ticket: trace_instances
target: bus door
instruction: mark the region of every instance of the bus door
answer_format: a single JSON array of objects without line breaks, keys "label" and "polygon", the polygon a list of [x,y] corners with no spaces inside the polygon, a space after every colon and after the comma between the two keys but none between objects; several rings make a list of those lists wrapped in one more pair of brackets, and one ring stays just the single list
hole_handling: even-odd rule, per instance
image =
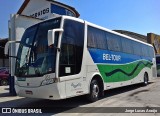
[{"label": "bus door", "polygon": [[60,80],[65,80],[66,86],[65,84],[66,90],[66,96],[68,97],[83,93],[83,78],[82,80],[83,75],[81,74],[82,60],[83,55],[84,37],[84,25],[85,24],[70,20],[68,20],[68,19],[64,21],[64,30],[61,43],[61,47],[59,65],[59,74]]}]

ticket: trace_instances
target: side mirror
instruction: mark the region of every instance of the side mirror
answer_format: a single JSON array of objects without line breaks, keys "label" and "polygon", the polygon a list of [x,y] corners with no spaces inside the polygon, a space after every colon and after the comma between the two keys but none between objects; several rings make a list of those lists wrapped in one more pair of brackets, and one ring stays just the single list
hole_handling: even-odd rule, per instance
[{"label": "side mirror", "polygon": [[48,30],[48,46],[52,45],[53,43],[54,45],[55,36],[55,32],[63,32],[63,29],[55,29],[51,30]]},{"label": "side mirror", "polygon": [[8,52],[9,50],[9,45],[13,43],[21,43],[18,41],[8,41],[5,45],[4,53],[6,56],[10,54]]}]

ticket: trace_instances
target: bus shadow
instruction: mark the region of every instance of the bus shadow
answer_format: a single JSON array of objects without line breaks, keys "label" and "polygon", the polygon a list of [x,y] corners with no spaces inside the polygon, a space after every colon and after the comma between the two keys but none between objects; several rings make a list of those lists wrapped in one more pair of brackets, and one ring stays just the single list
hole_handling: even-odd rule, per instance
[{"label": "bus shadow", "polygon": [[[43,110],[50,113],[52,115],[59,113],[66,112],[70,111],[68,112],[72,113],[73,109],[77,109],[73,111],[76,112],[78,112],[77,108],[82,105],[88,104],[88,102],[85,97],[86,96],[81,96],[77,97],[69,98],[68,99],[53,101],[55,100],[45,100],[41,99],[27,98],[21,98],[8,101],[2,102],[0,103],[0,107],[19,108],[28,108],[33,109],[31,108],[36,109],[43,109],[42,111],[43,113]],[[3,93],[5,94],[0,94],[0,100],[2,97],[9,97],[11,96],[7,93]],[[4,99],[6,98],[2,98]],[[8,96],[5,96],[6,95]]]},{"label": "bus shadow", "polygon": [[[27,107],[28,108],[33,108],[46,109],[53,110],[51,112],[52,116],[53,114],[62,113],[62,112],[64,113],[69,111],[71,114],[73,110],[76,114],[76,112],[80,112],[77,110],[80,106],[85,105],[90,103],[87,101],[85,96],[78,96],[80,97],[75,97],[62,100],[52,101],[54,100],[46,100],[30,98],[20,98],[15,100],[5,101],[7,102],[2,102],[0,103],[0,107],[16,107],[23,108]],[[110,97],[133,90],[135,90],[141,87],[143,87],[142,84],[135,84],[137,85],[132,85],[118,88],[110,90],[105,91],[105,94],[103,98],[100,99],[104,99]],[[0,99],[6,95],[9,95],[6,93],[2,94],[0,94]],[[148,84],[153,84],[151,83],[150,83]]]},{"label": "bus shadow", "polygon": [[[106,90],[103,98],[100,99],[103,99],[108,97],[112,97],[112,96],[127,92],[129,91],[136,90],[136,89],[145,87],[141,82],[140,84],[136,84],[122,87],[111,89],[110,90]],[[149,82],[148,85],[153,83],[154,82]],[[144,91],[148,91],[150,90],[146,90]],[[143,92],[143,91],[142,90],[142,92]]]}]

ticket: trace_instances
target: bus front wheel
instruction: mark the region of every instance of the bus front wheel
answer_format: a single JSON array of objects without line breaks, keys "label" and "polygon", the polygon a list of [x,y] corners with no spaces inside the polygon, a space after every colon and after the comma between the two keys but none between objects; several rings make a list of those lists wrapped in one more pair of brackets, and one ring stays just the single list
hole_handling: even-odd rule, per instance
[{"label": "bus front wheel", "polygon": [[94,102],[98,100],[99,99],[100,91],[99,85],[97,80],[93,79],[91,82],[90,87],[90,92],[87,97],[89,98],[87,99],[91,102]]}]

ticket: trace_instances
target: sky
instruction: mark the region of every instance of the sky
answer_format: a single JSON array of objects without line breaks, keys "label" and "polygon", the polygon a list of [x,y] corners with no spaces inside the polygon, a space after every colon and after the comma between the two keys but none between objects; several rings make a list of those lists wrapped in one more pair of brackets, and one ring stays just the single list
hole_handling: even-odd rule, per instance
[{"label": "sky", "polygon": [[[145,35],[147,35],[147,33],[154,33],[160,35],[160,0],[56,0],[63,3],[64,3],[73,7],[80,13],[80,18],[86,20],[90,22],[104,27],[113,30],[125,30]],[[1,13],[0,20],[0,38],[7,38],[8,36],[8,21],[10,18],[10,14],[14,14],[17,13],[17,12],[24,1],[25,0],[1,0],[0,3],[0,15]]]}]

